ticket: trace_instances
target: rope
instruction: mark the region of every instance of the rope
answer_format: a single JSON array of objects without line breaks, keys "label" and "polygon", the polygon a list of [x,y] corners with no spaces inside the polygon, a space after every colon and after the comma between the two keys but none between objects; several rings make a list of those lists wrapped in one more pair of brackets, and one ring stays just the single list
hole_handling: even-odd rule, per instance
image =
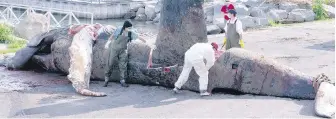
[{"label": "rope", "polygon": [[154,48],[151,48],[148,61],[147,65],[147,69],[152,68],[152,55]]},{"label": "rope", "polygon": [[266,1],[267,0],[264,0],[257,8],[261,7]]}]

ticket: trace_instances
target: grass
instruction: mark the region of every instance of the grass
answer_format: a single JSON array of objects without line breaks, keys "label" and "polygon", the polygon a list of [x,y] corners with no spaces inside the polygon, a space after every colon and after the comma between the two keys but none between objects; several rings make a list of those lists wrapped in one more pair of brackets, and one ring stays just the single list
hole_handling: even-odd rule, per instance
[{"label": "grass", "polygon": [[277,22],[273,20],[269,20],[270,26],[275,27],[282,26],[284,25],[279,22]]},{"label": "grass", "polygon": [[13,48],[11,49],[21,48],[25,47],[26,43],[26,41],[21,40],[23,41],[18,41],[8,44],[7,48]]},{"label": "grass", "polygon": [[17,51],[22,48],[26,46],[27,41],[21,38],[17,37],[13,35],[13,29],[9,26],[5,24],[0,24],[0,43],[2,43],[7,44],[7,48],[9,49],[0,50],[0,54],[12,53]]},{"label": "grass", "polygon": [[8,49],[0,50],[0,54],[4,54],[17,52],[17,51],[21,49],[22,48],[12,48]]},{"label": "grass", "polygon": [[7,48],[21,48],[25,47],[25,46],[27,42],[27,41],[21,38],[11,35],[10,37],[9,35],[9,42]]}]

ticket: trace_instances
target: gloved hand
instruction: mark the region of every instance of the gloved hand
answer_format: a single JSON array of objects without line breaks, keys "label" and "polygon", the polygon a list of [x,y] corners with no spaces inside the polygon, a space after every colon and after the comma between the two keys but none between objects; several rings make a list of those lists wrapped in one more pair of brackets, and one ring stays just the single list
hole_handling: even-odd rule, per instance
[{"label": "gloved hand", "polygon": [[223,45],[225,45],[227,40],[226,37],[225,37],[223,41]]},{"label": "gloved hand", "polygon": [[244,49],[245,45],[242,39],[238,41],[240,42],[239,43],[242,49],[243,47]]},{"label": "gloved hand", "polygon": [[223,46],[222,44],[221,50],[226,44],[226,40],[227,42],[226,38],[226,36],[223,41]]}]

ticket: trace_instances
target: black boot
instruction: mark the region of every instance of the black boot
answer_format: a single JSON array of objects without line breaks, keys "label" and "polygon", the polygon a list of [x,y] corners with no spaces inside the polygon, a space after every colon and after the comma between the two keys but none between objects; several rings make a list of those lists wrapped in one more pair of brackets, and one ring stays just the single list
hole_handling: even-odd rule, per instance
[{"label": "black boot", "polygon": [[125,81],[126,80],[121,80],[120,82],[122,87],[129,87],[128,83],[127,85]]},{"label": "black boot", "polygon": [[105,77],[105,81],[103,87],[107,87],[109,79],[109,77]]}]

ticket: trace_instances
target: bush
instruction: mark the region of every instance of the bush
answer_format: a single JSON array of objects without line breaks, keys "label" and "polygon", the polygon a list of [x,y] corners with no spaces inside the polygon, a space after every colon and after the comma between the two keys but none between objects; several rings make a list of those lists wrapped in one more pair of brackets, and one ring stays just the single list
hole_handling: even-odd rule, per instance
[{"label": "bush", "polygon": [[313,3],[313,10],[316,15],[316,19],[319,20],[327,19],[328,17],[327,11],[324,9],[323,4],[327,2],[325,1],[330,1],[328,0],[314,0]]},{"label": "bush", "polygon": [[12,30],[9,26],[4,24],[0,24],[0,43],[8,43],[9,42],[8,39],[9,41],[11,34],[12,36]]},{"label": "bush", "polygon": [[25,47],[23,46],[27,43],[26,42],[24,39],[17,37],[13,35],[13,30],[10,28],[11,27],[5,24],[0,24],[0,43],[4,43],[8,44],[8,48],[20,48]]},{"label": "bush", "polygon": [[17,51],[26,46],[27,41],[23,39],[16,37],[12,35],[10,35],[7,41],[8,45],[7,46],[8,49],[0,50],[0,54],[12,53]]},{"label": "bush", "polygon": [[22,48],[25,47],[26,43],[27,43],[26,40],[13,36],[11,37],[13,37],[11,42],[8,44],[7,48],[16,48],[14,49],[18,48]]},{"label": "bush", "polygon": [[13,31],[10,26],[9,26],[5,24],[0,24],[0,43],[4,43],[8,44],[7,47],[9,49],[1,50],[0,49],[0,54],[11,53],[11,52],[15,52],[20,49],[24,47],[25,47],[25,46],[27,42],[27,41],[21,38],[17,37],[13,35]]}]

